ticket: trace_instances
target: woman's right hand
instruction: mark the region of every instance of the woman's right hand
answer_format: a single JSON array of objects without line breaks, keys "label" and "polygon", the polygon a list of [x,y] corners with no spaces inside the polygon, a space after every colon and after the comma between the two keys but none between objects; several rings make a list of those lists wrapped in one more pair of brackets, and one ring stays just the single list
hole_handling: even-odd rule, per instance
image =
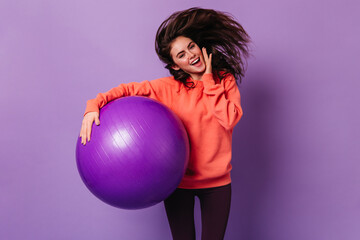
[{"label": "woman's right hand", "polygon": [[93,123],[95,120],[95,124],[98,125],[100,124],[99,115],[99,113],[97,112],[90,112],[86,114],[83,119],[80,133],[81,141],[82,144],[85,145],[87,141],[90,141],[91,132]]}]

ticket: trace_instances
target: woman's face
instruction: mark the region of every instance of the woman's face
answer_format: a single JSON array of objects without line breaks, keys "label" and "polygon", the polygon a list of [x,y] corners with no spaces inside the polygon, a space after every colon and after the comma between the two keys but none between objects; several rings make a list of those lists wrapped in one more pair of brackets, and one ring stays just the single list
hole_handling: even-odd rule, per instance
[{"label": "woman's face", "polygon": [[172,67],[175,71],[181,69],[190,75],[192,79],[196,80],[200,80],[205,71],[206,67],[203,56],[202,52],[198,45],[190,39],[183,36],[179,36],[172,42],[171,47],[170,54],[173,60],[174,64]]}]

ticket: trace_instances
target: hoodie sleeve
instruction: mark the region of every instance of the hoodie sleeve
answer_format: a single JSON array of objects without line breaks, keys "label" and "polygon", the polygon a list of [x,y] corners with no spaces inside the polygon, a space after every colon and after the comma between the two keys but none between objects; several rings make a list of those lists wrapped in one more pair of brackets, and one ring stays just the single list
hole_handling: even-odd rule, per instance
[{"label": "hoodie sleeve", "polygon": [[154,88],[159,81],[145,81],[141,82],[134,82],[123,84],[118,85],[120,86],[115,87],[104,93],[100,93],[93,99],[88,100],[85,111],[84,116],[89,112],[99,112],[100,107],[101,108],[109,102],[118,98],[128,96],[146,96],[158,100],[160,100]]},{"label": "hoodie sleeve", "polygon": [[233,129],[242,116],[243,112],[240,103],[240,93],[237,86],[236,81],[233,75],[229,74],[219,83],[216,84],[212,73],[207,73],[209,74],[204,74],[202,78],[204,86],[204,90],[203,91],[207,97],[207,101],[209,102],[209,105],[212,109],[214,115],[221,125],[226,129]]}]

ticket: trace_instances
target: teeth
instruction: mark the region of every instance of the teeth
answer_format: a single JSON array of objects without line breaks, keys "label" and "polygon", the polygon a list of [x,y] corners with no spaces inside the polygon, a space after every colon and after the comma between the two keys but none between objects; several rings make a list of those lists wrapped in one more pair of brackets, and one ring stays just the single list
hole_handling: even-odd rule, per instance
[{"label": "teeth", "polygon": [[199,60],[199,58],[197,59],[190,64],[192,65],[196,64]]}]

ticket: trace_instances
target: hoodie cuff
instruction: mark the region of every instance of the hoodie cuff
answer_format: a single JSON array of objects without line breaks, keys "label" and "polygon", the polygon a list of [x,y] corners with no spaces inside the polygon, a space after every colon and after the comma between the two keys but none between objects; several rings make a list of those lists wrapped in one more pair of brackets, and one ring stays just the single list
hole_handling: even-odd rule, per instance
[{"label": "hoodie cuff", "polygon": [[213,77],[213,73],[207,73],[202,76],[202,80],[204,85],[204,87],[210,87],[214,85],[215,85],[215,81]]},{"label": "hoodie cuff", "polygon": [[84,117],[87,113],[92,112],[98,112],[99,114],[99,109],[96,104],[94,99],[91,99],[87,101],[87,104],[84,115],[83,115]]}]

